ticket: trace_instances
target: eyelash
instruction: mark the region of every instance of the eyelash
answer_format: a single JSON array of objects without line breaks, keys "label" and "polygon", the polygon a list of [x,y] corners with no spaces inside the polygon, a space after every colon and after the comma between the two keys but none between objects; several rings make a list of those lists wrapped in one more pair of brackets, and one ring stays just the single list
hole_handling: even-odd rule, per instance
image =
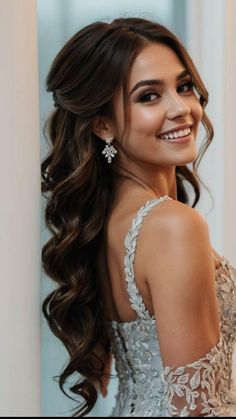
[{"label": "eyelash", "polygon": [[[159,96],[160,99],[160,95],[155,92],[150,91],[142,95],[141,96],[138,101],[141,102],[150,102],[154,100],[156,100],[155,99],[149,100],[151,99],[146,99],[152,95]],[[191,81],[187,81],[183,83],[177,88],[179,89],[184,86],[188,86],[188,90],[182,93],[185,93],[193,90],[194,88],[194,83]],[[157,99],[159,98],[155,98]]]}]

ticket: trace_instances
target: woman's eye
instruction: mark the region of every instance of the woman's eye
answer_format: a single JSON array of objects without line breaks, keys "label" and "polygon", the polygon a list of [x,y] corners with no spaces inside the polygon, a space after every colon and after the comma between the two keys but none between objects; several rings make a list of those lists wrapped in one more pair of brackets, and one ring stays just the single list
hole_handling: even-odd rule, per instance
[{"label": "woman's eye", "polygon": [[159,97],[160,97],[157,93],[151,92],[150,92],[143,94],[139,99],[140,102],[150,102],[158,98]]},{"label": "woman's eye", "polygon": [[186,82],[182,84],[178,87],[178,91],[185,92],[183,93],[190,91],[192,91],[194,89],[194,85],[192,81],[187,81],[189,82]]}]

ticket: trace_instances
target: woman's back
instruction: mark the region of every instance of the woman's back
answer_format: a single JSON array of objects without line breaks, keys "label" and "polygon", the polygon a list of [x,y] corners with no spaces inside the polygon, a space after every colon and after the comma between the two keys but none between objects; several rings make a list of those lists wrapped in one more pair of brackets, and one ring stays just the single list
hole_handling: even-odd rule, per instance
[{"label": "woman's back", "polygon": [[[115,211],[111,215],[107,227],[107,247],[108,267],[111,285],[109,295],[105,290],[109,304],[107,308],[107,314],[112,321],[108,322],[112,339],[117,372],[120,381],[117,397],[117,403],[111,415],[116,416],[161,416],[185,414],[198,414],[202,413],[217,416],[231,415],[232,409],[229,404],[231,381],[232,357],[225,359],[225,349],[229,353],[232,348],[227,348],[227,341],[220,336],[207,350],[203,349],[207,343],[203,341],[198,345],[203,351],[201,356],[195,357],[183,348],[182,354],[176,356],[177,368],[170,364],[163,365],[163,360],[171,355],[165,356],[161,347],[158,332],[159,325],[163,320],[154,315],[155,310],[142,266],[139,257],[142,253],[142,234],[148,219],[155,218],[158,224],[158,215],[161,221],[164,213],[184,211],[180,203],[171,201],[167,196],[160,199],[151,197],[136,210],[136,203],[130,201],[124,211],[125,217],[120,209],[123,205],[117,205]],[[217,380],[218,395],[211,386],[211,377],[221,374],[224,378]],[[229,318],[226,322],[231,333],[235,331],[235,324]],[[163,243],[164,237],[156,239],[157,246],[154,251],[158,259],[158,247]],[[216,279],[221,280],[220,269],[224,269],[221,261],[216,270]],[[189,362],[178,363],[178,359],[183,360],[187,353],[190,358]],[[203,378],[207,384],[205,390],[201,388],[200,383]],[[215,336],[214,331],[209,333],[214,342]],[[104,284],[109,289],[108,276]],[[178,337],[174,351],[178,351]],[[226,299],[225,291],[223,296],[218,301]],[[236,310],[236,303],[235,298],[232,302]],[[167,308],[166,312],[172,311],[172,307]],[[168,265],[171,271],[172,260]],[[162,275],[157,270],[157,277]],[[118,224],[119,216],[122,222]],[[222,314],[226,312],[223,307]],[[227,273],[227,267],[223,274]],[[193,330],[193,336],[197,331]],[[130,217],[134,211],[135,215]],[[199,318],[201,322],[201,312]]]},{"label": "woman's back", "polygon": [[[125,278],[124,266],[125,248],[125,239],[135,217],[139,209],[149,201],[156,200],[154,194],[137,186],[127,187],[127,182],[123,182],[126,184],[119,194],[111,209],[107,218],[107,222],[104,229],[103,244],[100,251],[98,268],[101,274],[101,280],[104,280],[103,285],[103,294],[109,306],[106,310],[108,318],[124,322],[136,319],[136,313],[131,309]],[[158,257],[158,247],[162,247],[164,238],[163,234],[157,236],[155,231],[152,227],[154,222],[161,229],[164,221],[174,215],[178,221],[178,216],[184,218],[186,210],[189,216],[197,214],[195,210],[175,200],[166,200],[165,205],[154,205],[149,215],[145,220],[140,231],[135,254],[135,261],[134,265],[135,273],[135,280],[146,307],[150,313],[154,314],[151,294],[147,282],[146,273],[144,267],[145,262],[144,257],[144,250],[146,246],[143,242],[142,238],[150,242],[154,234],[155,246],[155,257]],[[220,256],[212,248],[212,259],[216,269],[220,263]],[[155,272],[157,278],[161,276],[157,268]],[[170,261],[167,256],[167,265],[170,266]],[[176,226],[176,235],[179,226]]]}]

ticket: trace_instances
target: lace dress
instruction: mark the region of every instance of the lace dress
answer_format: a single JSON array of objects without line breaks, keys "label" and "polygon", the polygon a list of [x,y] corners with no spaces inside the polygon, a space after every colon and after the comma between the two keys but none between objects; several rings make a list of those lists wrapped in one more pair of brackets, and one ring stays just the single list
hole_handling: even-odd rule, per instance
[{"label": "lace dress", "polygon": [[221,311],[221,335],[217,344],[203,357],[195,362],[177,368],[173,366],[163,367],[156,330],[156,320],[146,309],[141,296],[135,282],[133,265],[138,234],[144,218],[153,207],[169,197],[165,196],[158,199],[150,200],[139,210],[125,239],[126,254],[124,261],[128,293],[130,298],[131,306],[137,314],[137,320],[122,323],[115,321],[109,322],[116,370],[119,381],[115,405],[110,416],[118,417],[127,416],[152,416],[157,417],[178,416],[196,416],[195,411],[202,416],[236,416],[235,397],[233,393],[232,366],[232,358],[236,332],[236,270],[230,264],[226,258],[222,257],[220,267],[216,269],[216,288]]}]

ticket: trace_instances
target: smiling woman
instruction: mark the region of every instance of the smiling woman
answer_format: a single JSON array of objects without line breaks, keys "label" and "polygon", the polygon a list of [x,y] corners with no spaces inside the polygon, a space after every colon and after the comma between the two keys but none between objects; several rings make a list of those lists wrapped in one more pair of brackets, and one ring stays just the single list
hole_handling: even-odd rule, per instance
[{"label": "smiling woman", "polygon": [[124,99],[122,89],[118,92],[114,105],[115,122],[118,127],[114,126],[114,122],[98,116],[94,124],[94,129],[99,138],[105,138],[107,131],[114,138],[119,149],[119,166],[123,171],[127,169],[150,185],[156,185],[156,196],[167,192],[160,178],[162,172],[156,169],[164,166],[168,167],[169,175],[175,178],[175,166],[182,166],[194,161],[198,155],[195,143],[198,127],[203,115],[203,109],[195,92],[191,74],[185,69],[184,65],[176,54],[169,46],[157,43],[146,44],[134,60],[129,77],[128,88],[129,94],[128,109],[129,113],[128,132],[122,137],[125,122],[123,104]]},{"label": "smiling woman", "polygon": [[[55,58],[47,78],[47,88],[56,100],[56,108],[48,120],[47,131],[51,148],[42,165],[42,191],[48,198],[45,219],[53,237],[44,245],[42,254],[44,270],[59,286],[44,300],[43,311],[54,334],[62,341],[69,353],[69,362],[60,377],[59,383],[62,390],[69,376],[79,374],[70,390],[82,398],[76,415],[85,415],[93,408],[99,393],[106,396],[112,357],[114,356],[119,383],[116,404],[110,416],[234,416],[236,412],[232,395],[232,354],[235,341],[236,295],[235,270],[231,264],[212,249],[206,221],[194,208],[200,196],[199,180],[196,170],[199,162],[213,137],[213,129],[204,109],[208,100],[208,93],[191,59],[182,44],[167,28],[154,22],[136,18],[119,18],[110,23],[97,22],[82,29],[69,40]],[[205,143],[197,151],[196,140],[200,122],[205,127],[207,136]],[[194,198],[191,207],[186,182],[193,186]]]}]

